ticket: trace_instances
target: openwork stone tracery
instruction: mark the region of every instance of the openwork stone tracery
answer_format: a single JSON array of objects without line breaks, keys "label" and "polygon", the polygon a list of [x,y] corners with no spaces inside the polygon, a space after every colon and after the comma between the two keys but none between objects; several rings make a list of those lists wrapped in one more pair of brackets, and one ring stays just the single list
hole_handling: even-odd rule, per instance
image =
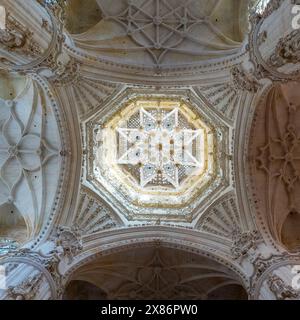
[{"label": "openwork stone tracery", "polygon": [[[204,147],[205,141],[203,133],[201,129],[194,129],[190,126],[177,108],[165,109],[163,107],[164,103],[157,102],[145,110],[142,106],[139,111],[131,116],[127,123],[127,127],[117,127],[118,137],[119,160],[117,160],[118,164],[127,166],[127,171],[132,166],[132,171],[137,174],[137,179],[141,187],[145,187],[149,184],[155,186],[170,186],[178,190],[180,183],[190,175],[197,175],[197,171],[204,166]],[[145,105],[150,104],[145,101]],[[142,105],[143,101],[138,104]]]},{"label": "openwork stone tracery", "polygon": [[172,91],[159,94],[144,95],[142,90],[128,90],[129,95],[121,97],[108,109],[109,113],[98,113],[86,124],[89,168],[87,178],[87,186],[95,188],[100,195],[108,192],[115,198],[114,203],[119,207],[123,206],[122,212],[131,220],[144,218],[154,221],[160,218],[171,220],[182,220],[191,221],[193,217],[192,209],[196,216],[200,206],[209,199],[209,194],[227,187],[228,158],[220,156],[226,153],[228,141],[228,127],[213,114],[197,96],[190,93],[189,99]]}]

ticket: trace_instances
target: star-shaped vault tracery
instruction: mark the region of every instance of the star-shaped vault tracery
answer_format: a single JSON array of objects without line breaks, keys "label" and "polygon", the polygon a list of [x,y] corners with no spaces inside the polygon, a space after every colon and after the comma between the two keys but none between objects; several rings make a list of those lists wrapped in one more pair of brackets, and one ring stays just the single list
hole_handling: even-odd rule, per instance
[{"label": "star-shaped vault tracery", "polygon": [[[186,45],[186,41],[193,44],[192,47],[199,46],[206,46],[210,47],[209,52],[214,49],[227,50],[232,49],[239,44],[228,40],[222,32],[215,27],[211,25],[210,17],[214,12],[215,6],[209,14],[206,12],[194,12],[197,0],[188,0],[184,3],[175,1],[165,0],[146,0],[142,1],[128,0],[126,8],[118,13],[110,14],[104,10],[104,19],[114,21],[123,27],[126,35],[130,37],[137,46],[135,49],[146,49],[156,64],[160,64],[169,51],[176,53],[184,53],[196,55],[196,51],[190,48]],[[197,35],[198,31],[197,27],[204,24],[216,37],[226,42],[222,44],[218,43],[212,44],[211,42],[201,39]]]},{"label": "star-shaped vault tracery", "polygon": [[129,88],[110,102],[105,108],[86,121],[87,145],[87,185],[100,195],[111,199],[118,212],[128,219],[148,220],[165,219],[169,221],[191,221],[195,212],[200,212],[202,206],[219,192],[228,186],[227,173],[227,158],[219,158],[220,150],[227,150],[228,129],[194,93],[188,90],[168,90],[159,92],[155,89],[145,92],[144,89]]},{"label": "star-shaped vault tracery", "polygon": [[129,125],[135,118],[138,128],[118,128],[117,131],[119,135],[119,154],[118,163],[121,165],[129,165],[134,166],[139,173],[138,179],[141,187],[149,185],[169,185],[174,188],[178,188],[181,180],[187,175],[194,174],[203,166],[203,154],[201,151],[200,146],[204,144],[204,134],[202,129],[194,129],[186,123],[184,129],[181,122],[185,120],[176,107],[172,110],[158,109],[147,109],[142,108],[128,120]]}]

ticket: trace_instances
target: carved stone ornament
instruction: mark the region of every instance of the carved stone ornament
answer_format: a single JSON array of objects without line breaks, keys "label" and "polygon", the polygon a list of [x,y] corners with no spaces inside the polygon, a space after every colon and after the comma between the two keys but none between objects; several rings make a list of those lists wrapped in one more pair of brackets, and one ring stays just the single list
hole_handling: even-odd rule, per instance
[{"label": "carved stone ornament", "polygon": [[238,229],[233,232],[233,244],[231,249],[231,253],[232,253],[234,259],[240,259],[246,256],[252,248],[253,250],[257,249],[257,246],[261,238],[257,230],[243,232]]},{"label": "carved stone ornament", "polygon": [[[279,81],[283,82],[297,80],[299,79],[299,70],[291,72],[286,72],[278,68],[289,63],[296,64],[299,59],[299,30],[295,30],[279,40],[276,46],[275,51],[269,58],[264,58],[261,49],[262,42],[266,46],[272,42],[268,39],[269,43],[266,42],[268,37],[266,30],[261,30],[266,19],[271,19],[270,16],[281,7],[285,0],[275,0],[269,2],[263,11],[259,13],[255,12],[250,16],[251,28],[249,36],[249,43],[246,47],[249,49],[250,59],[254,66],[254,76],[258,79],[263,79],[267,78],[273,81]],[[288,3],[292,5],[297,3],[295,0],[289,0]],[[285,33],[283,29],[281,33]]]},{"label": "carved stone ornament", "polygon": [[[24,21],[22,23],[18,21],[11,14],[7,13],[6,22],[6,29],[0,30],[0,48],[2,44],[5,54],[0,60],[0,66],[6,69],[13,70],[27,74],[37,73],[48,79],[56,85],[64,85],[69,83],[76,79],[79,63],[69,56],[64,49],[64,45],[66,38],[64,31],[64,25],[66,16],[65,7],[66,1],[46,1],[42,0],[38,2],[45,8],[44,13],[41,18],[41,34],[45,33],[45,39],[48,38],[46,45],[40,40],[34,39],[34,34],[31,30],[32,26],[26,27]],[[18,9],[19,4],[15,5]]]},{"label": "carved stone ornament", "polygon": [[272,254],[268,256],[263,255],[256,252],[256,254],[251,258],[251,262],[253,266],[253,272],[250,278],[250,289],[249,294],[252,299],[258,299],[260,294],[260,290],[266,280],[267,284],[271,291],[276,295],[275,292],[277,292],[280,296],[280,291],[279,289],[283,280],[279,281],[277,276],[273,277],[274,275],[273,271],[277,269],[281,266],[292,265],[299,265],[299,254],[292,255],[287,252],[283,252],[279,254]]},{"label": "carved stone ornament", "polygon": [[286,284],[281,278],[274,274],[268,278],[267,282],[270,289],[274,294],[276,296],[277,300],[299,300],[300,296],[298,292],[291,287],[291,286]]},{"label": "carved stone ornament", "polygon": [[86,174],[86,186],[96,191],[99,196],[109,196],[117,212],[130,220],[152,220],[185,221],[189,223],[200,212],[199,208],[207,201],[212,201],[211,195],[228,185],[228,157],[223,156],[228,154],[228,128],[224,122],[220,121],[210,109],[190,91],[168,90],[158,92],[154,89],[144,89],[128,88],[125,92],[117,96],[118,101],[111,99],[108,105],[95,113],[84,125],[87,152],[85,159],[88,164]]},{"label": "carved stone ornament", "polygon": [[38,1],[41,5],[45,6],[50,9],[53,14],[62,24],[65,22],[66,14],[66,6],[68,1],[66,0],[38,0]]},{"label": "carved stone ornament", "polygon": [[33,40],[33,33],[24,26],[19,22],[11,15],[7,12],[6,19],[6,29],[0,29],[0,45],[6,48],[10,51],[17,51],[21,52],[27,56],[36,57],[42,54],[42,50],[38,43]]},{"label": "carved stone ornament", "polygon": [[38,273],[38,274],[29,277],[16,286],[9,286],[7,290],[7,295],[9,299],[14,300],[33,300],[37,293],[40,287],[43,278],[43,274],[42,273]]},{"label": "carved stone ornament", "polygon": [[58,273],[58,265],[60,261],[60,259],[57,251],[55,250],[54,250],[48,254],[44,254],[40,252],[34,251],[28,248],[21,248],[8,254],[8,257],[19,258],[27,258],[40,265],[44,267],[53,275],[54,273]]},{"label": "carved stone ornament", "polygon": [[59,270],[59,265],[61,261],[62,257],[63,251],[60,247],[54,247],[54,249],[46,254],[39,251],[35,251],[28,248],[22,248],[10,253],[5,257],[8,259],[16,259],[20,262],[21,261],[27,264],[31,264],[37,267],[38,266],[44,268],[49,273],[48,275],[55,286],[54,289],[55,296],[60,296],[63,290],[62,285],[62,275]]},{"label": "carved stone ornament", "polygon": [[67,85],[75,81],[78,75],[80,63],[73,58],[72,58],[65,52],[63,48],[63,44],[65,40],[65,36],[61,34],[57,36],[57,42],[55,48],[48,57],[44,60],[38,65],[31,70],[28,70],[28,72],[36,72],[43,76],[47,78],[57,86]]},{"label": "carved stone ornament", "polygon": [[67,257],[70,263],[75,255],[82,250],[81,232],[77,226],[69,227],[62,226],[60,227],[59,227],[56,234],[54,238],[56,243],[56,248],[57,252],[61,252],[63,256]]},{"label": "carved stone ornament", "polygon": [[272,255],[268,257],[263,256],[259,253],[258,255],[253,257],[251,261],[254,267],[254,272],[250,282],[255,283],[265,272],[265,271],[273,265],[280,262],[286,260],[290,256],[286,253],[285,253],[281,255]]},{"label": "carved stone ornament", "polygon": [[299,30],[295,30],[289,34],[285,37],[281,38],[278,43],[274,52],[269,59],[268,63],[274,67],[278,67],[277,68],[290,63],[295,64],[300,62],[300,34]]},{"label": "carved stone ornament", "polygon": [[[43,61],[43,63],[37,66],[36,71],[47,70],[43,75],[46,75],[56,86],[69,84],[75,80],[78,74],[79,64],[75,59],[70,57],[64,50],[64,45],[66,38],[64,32],[64,28],[66,17],[66,9],[67,1],[63,0],[38,0],[42,5],[49,9],[55,19],[57,23],[57,31],[58,31],[56,44],[51,53],[46,60]],[[41,25],[46,30],[50,29],[46,22]]]},{"label": "carved stone ornament", "polygon": [[241,65],[237,65],[239,66],[234,66],[231,70],[231,74],[234,87],[238,90],[243,90],[248,91],[252,93],[256,93],[259,89],[260,85],[254,76],[250,73],[248,73],[244,70],[243,69]]}]

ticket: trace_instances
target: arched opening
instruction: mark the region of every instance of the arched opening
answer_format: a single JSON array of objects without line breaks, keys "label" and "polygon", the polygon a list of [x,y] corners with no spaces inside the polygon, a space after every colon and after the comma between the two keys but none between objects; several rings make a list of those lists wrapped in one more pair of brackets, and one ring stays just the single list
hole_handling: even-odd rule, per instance
[{"label": "arched opening", "polygon": [[76,281],[71,281],[67,287],[63,296],[63,300],[106,300],[107,298],[106,293],[98,287],[95,285],[86,281],[74,280]]},{"label": "arched opening", "polygon": [[62,299],[85,299],[134,300],[146,300],[150,299],[157,300],[216,300],[220,299],[231,300],[247,300],[247,294],[236,274],[227,267],[208,258],[187,251],[159,246],[151,246],[147,247],[140,247],[97,258],[80,267],[71,276]]},{"label": "arched opening", "polygon": [[0,30],[5,30],[6,28],[6,10],[4,6],[0,5]]},{"label": "arched opening", "polygon": [[15,74],[12,74],[6,71],[2,70],[0,72],[0,98],[4,100],[10,100],[14,99],[22,94],[22,92],[26,89],[26,85],[27,79],[26,77]]},{"label": "arched opening", "polygon": [[78,0],[72,0],[68,2],[67,9],[67,18],[66,27],[68,31],[72,34],[80,34],[85,32],[98,23],[102,19],[102,14],[100,9],[96,1],[97,0],[84,0],[86,1]]},{"label": "arched opening", "polygon": [[2,239],[4,245],[7,241],[16,243],[21,244],[26,241],[28,237],[27,226],[25,221],[23,217],[17,208],[11,203],[6,203],[0,207],[0,239]]},{"label": "arched opening", "polygon": [[283,225],[281,235],[282,242],[288,250],[292,252],[300,249],[300,214],[296,211],[291,211],[288,215]]}]

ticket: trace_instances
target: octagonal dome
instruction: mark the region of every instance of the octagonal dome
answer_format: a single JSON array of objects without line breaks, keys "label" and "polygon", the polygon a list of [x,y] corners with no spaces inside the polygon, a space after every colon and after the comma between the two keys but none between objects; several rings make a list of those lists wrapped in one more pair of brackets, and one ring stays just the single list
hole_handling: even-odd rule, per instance
[{"label": "octagonal dome", "polygon": [[189,90],[177,91],[159,91],[147,89],[147,93],[142,90],[127,89],[109,102],[103,109],[86,121],[87,152],[88,158],[86,184],[104,198],[124,217],[128,220],[153,220],[180,221],[191,222],[201,211],[201,207],[214,199],[227,185],[228,166],[226,157],[221,157],[228,147],[228,129],[225,125],[204,103],[195,93]]}]

